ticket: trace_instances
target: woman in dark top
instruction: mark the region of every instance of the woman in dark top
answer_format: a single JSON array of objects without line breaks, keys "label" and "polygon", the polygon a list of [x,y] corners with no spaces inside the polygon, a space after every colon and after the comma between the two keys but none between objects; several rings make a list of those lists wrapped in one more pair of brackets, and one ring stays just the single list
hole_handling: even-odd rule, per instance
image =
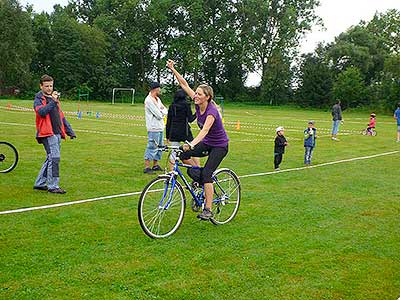
[{"label": "woman in dark top", "polygon": [[193,122],[196,118],[196,115],[192,113],[191,107],[186,98],[186,93],[180,88],[175,94],[173,102],[170,106],[168,110],[168,114],[166,126],[166,137],[168,142],[173,142],[173,144],[179,145],[179,142],[189,141],[193,141],[193,136],[190,127],[189,123]]},{"label": "woman in dark top", "polygon": [[[173,101],[168,110],[167,120],[166,127],[166,134],[167,142],[174,146],[180,146],[180,142],[191,141],[193,140],[193,136],[190,127],[189,123],[193,122],[196,118],[196,114],[193,114],[192,112],[190,103],[186,100],[186,93],[180,88],[175,94]],[[171,171],[176,158],[175,153],[172,152],[170,156],[170,166]]]}]

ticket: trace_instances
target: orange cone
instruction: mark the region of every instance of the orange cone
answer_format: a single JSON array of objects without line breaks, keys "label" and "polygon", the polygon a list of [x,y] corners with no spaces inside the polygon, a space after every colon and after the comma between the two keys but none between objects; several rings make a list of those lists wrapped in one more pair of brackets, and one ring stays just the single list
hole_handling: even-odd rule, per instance
[{"label": "orange cone", "polygon": [[236,130],[240,130],[240,122],[238,119],[236,126]]},{"label": "orange cone", "polygon": [[7,104],[7,109],[11,109],[12,105],[10,102]]}]

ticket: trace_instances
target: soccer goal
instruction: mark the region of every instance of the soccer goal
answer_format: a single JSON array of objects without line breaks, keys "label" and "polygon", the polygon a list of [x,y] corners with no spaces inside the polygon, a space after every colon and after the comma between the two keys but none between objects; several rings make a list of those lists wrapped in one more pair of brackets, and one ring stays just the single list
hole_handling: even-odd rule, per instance
[{"label": "soccer goal", "polygon": [[134,104],[134,100],[135,90],[134,88],[113,88],[112,97],[112,104],[116,103],[115,102],[115,94],[119,91],[130,91],[132,94],[131,104],[133,105]]}]

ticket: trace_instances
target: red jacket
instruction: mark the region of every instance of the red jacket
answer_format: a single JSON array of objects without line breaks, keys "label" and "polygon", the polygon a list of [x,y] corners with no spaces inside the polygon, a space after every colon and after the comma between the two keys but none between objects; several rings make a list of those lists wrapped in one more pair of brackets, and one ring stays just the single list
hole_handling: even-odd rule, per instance
[{"label": "red jacket", "polygon": [[[36,113],[36,130],[37,128],[36,137],[38,139],[48,137],[54,135],[50,116],[49,111],[54,109],[55,104],[59,113],[61,122],[61,136],[64,140],[67,134],[71,137],[75,135],[70,125],[66,120],[63,113],[60,108],[59,103],[51,102],[47,104],[45,96],[41,93],[38,93],[35,98],[34,104],[34,108]],[[43,112],[39,113],[39,109],[48,108]]]}]

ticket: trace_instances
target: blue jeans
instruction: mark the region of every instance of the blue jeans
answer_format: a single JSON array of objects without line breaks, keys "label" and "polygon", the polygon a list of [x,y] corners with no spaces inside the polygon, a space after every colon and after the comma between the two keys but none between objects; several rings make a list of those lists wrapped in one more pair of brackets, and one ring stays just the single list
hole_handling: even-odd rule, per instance
[{"label": "blue jeans", "polygon": [[60,152],[61,138],[60,134],[57,134],[43,139],[43,145],[47,154],[46,159],[37,177],[34,185],[38,187],[43,187],[47,186],[48,189],[52,189],[59,188],[59,174]]},{"label": "blue jeans", "polygon": [[148,132],[148,143],[145,151],[144,158],[146,160],[153,160],[157,161],[161,160],[162,152],[162,151],[157,149],[157,144],[162,147],[163,143],[163,131],[158,131],[160,132]]},{"label": "blue jeans", "polygon": [[312,155],[313,153],[314,147],[305,147],[304,164],[311,164]]},{"label": "blue jeans", "polygon": [[333,121],[332,135],[336,135],[338,133],[339,129],[339,127],[341,120],[335,120],[337,121]]}]

